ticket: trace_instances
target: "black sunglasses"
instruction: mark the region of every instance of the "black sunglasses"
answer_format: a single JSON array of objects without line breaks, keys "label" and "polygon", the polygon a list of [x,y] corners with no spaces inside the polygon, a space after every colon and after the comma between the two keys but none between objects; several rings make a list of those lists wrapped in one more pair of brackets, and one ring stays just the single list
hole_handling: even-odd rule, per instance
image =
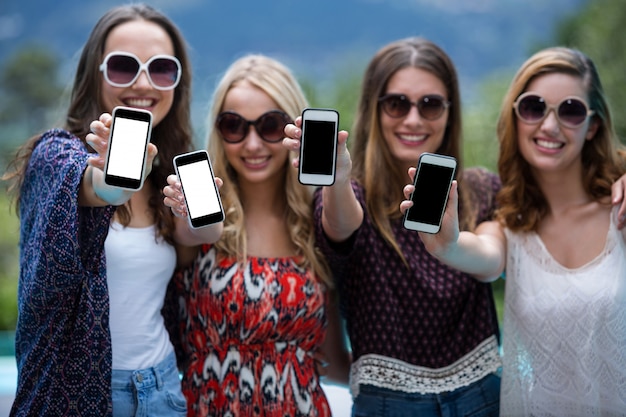
[{"label": "black sunglasses", "polygon": [[224,140],[229,143],[238,143],[244,140],[248,134],[251,124],[263,140],[267,142],[274,143],[278,142],[284,138],[284,129],[286,125],[293,122],[291,118],[284,112],[277,110],[272,110],[263,114],[254,121],[247,120],[237,113],[230,111],[226,111],[219,114],[216,120],[215,126]]},{"label": "black sunglasses", "polygon": [[588,117],[594,114],[594,111],[590,109],[584,100],[578,97],[573,96],[567,97],[562,100],[555,106],[551,106],[546,103],[545,99],[536,93],[531,92],[527,92],[518,97],[513,106],[519,119],[528,124],[537,124],[543,121],[547,116],[550,111],[554,110],[557,120],[564,126],[571,128],[576,128],[582,125],[586,121]]},{"label": "black sunglasses", "polygon": [[152,57],[146,62],[142,63],[138,57],[132,53],[115,51],[108,54],[99,68],[104,75],[105,80],[111,85],[115,87],[127,87],[133,84],[139,77],[141,71],[145,71],[148,77],[149,82],[155,89],[164,90],[170,90],[176,87],[180,80],[182,70],[180,62],[176,57],[168,55],[156,55]]},{"label": "black sunglasses", "polygon": [[425,95],[421,97],[415,102],[410,101],[408,97],[402,94],[388,94],[379,98],[378,101],[383,111],[391,117],[396,118],[404,117],[409,113],[412,106],[416,106],[420,116],[427,120],[435,120],[439,118],[450,105],[450,102],[440,95]]}]

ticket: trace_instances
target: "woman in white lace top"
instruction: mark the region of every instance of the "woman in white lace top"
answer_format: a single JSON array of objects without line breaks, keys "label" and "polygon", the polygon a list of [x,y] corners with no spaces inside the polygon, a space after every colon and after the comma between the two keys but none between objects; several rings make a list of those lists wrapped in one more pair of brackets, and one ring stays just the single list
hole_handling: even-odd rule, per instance
[{"label": "woman in white lace top", "polygon": [[[495,279],[505,270],[506,283],[503,334],[503,365],[500,412],[502,416],[623,416],[626,409],[626,234],[622,229],[626,209],[618,204],[623,194],[623,175],[626,170],[625,153],[619,146],[613,129],[610,112],[595,66],[589,58],[577,50],[555,47],[540,51],[527,60],[518,71],[504,99],[498,125],[498,136],[500,144],[498,167],[502,184],[496,221],[482,223],[474,232],[458,232],[456,183],[453,185],[441,232],[436,235],[420,234],[430,252],[445,263],[469,273],[483,281]],[[404,212],[412,204],[407,200],[400,205]],[[407,185],[404,191],[408,199],[413,186]]]}]

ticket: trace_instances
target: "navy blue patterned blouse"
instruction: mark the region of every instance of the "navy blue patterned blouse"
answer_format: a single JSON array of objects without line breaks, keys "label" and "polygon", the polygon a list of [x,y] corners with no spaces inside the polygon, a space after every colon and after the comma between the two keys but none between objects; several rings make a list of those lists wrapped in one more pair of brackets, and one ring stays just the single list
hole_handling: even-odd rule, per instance
[{"label": "navy blue patterned blouse", "polygon": [[43,134],[32,154],[21,191],[20,216],[20,272],[18,288],[18,321],[16,331],[16,353],[18,372],[17,390],[10,416],[106,416],[111,414],[110,384],[112,363],[109,324],[109,302],[105,269],[104,244],[114,207],[92,208],[78,206],[78,192],[82,176],[87,166],[88,151],[79,139],[64,130],[52,130]]}]

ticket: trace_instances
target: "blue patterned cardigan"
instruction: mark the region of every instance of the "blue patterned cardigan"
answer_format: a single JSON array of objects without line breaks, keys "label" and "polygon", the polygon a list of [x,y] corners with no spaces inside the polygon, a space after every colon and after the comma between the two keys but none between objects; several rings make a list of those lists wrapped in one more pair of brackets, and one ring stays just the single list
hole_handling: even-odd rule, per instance
[{"label": "blue patterned cardigan", "polygon": [[78,206],[78,192],[89,154],[80,139],[63,130],[54,129],[44,133],[35,148],[30,159],[21,191],[20,214],[20,271],[18,289],[18,321],[16,331],[16,355],[18,371],[17,393],[10,416],[111,416],[111,398],[110,389],[112,358],[109,325],[109,299],[107,286],[104,244],[114,207],[91,208]]}]

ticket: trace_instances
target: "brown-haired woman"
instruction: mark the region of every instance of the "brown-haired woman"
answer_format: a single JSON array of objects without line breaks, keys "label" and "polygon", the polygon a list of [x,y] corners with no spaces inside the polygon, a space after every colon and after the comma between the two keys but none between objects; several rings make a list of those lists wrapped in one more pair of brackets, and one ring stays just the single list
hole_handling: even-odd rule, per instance
[{"label": "brown-haired woman", "polygon": [[[160,312],[167,286],[177,262],[175,245],[215,241],[220,236],[222,224],[207,227],[186,241],[178,239],[180,231],[189,228],[184,220],[175,218],[162,203],[161,190],[171,172],[173,156],[191,150],[190,100],[191,71],[184,40],[176,26],[163,14],[147,5],[133,4],[113,8],[104,14],[95,25],[80,57],[64,128],[53,129],[32,138],[19,151],[11,171],[4,178],[12,181],[21,223],[18,304],[19,313],[16,331],[16,352],[18,371],[17,390],[11,416],[42,415],[123,416],[136,415],[186,415],[186,402],[181,390],[174,352]],[[102,179],[112,109],[117,106],[135,107],[150,111],[153,116],[153,129],[148,151],[146,177],[142,188],[135,192],[109,186]]]},{"label": "brown-haired woman", "polygon": [[[424,38],[408,38],[389,43],[376,53],[365,71],[353,134],[351,153],[346,148],[347,132],[340,132],[336,181],[333,186],[323,187],[316,194],[317,241],[328,259],[336,279],[352,348],[351,389],[354,398],[353,415],[362,416],[404,415],[441,416],[448,409],[454,415],[497,415],[500,380],[496,373],[500,365],[497,318],[491,287],[439,262],[427,252],[416,233],[404,228],[398,206],[404,197],[400,191],[407,181],[407,168],[414,166],[423,152],[447,154],[461,162],[461,104],[456,70],[448,55],[438,46]],[[495,195],[500,185],[497,176],[482,169],[459,169],[458,181],[462,183],[462,228],[467,230],[492,217],[495,207]],[[286,128],[285,146],[298,150],[301,120]]]}]

